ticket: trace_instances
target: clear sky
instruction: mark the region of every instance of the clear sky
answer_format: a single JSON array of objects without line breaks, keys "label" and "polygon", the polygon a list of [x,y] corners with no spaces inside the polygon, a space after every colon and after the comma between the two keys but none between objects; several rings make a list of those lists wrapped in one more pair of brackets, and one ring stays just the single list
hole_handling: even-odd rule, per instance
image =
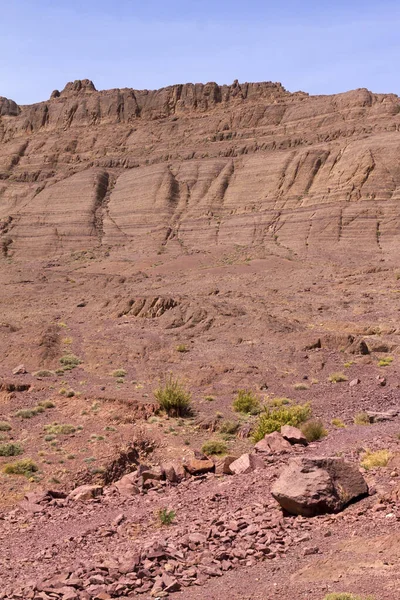
[{"label": "clear sky", "polygon": [[92,79],[98,89],[121,87],[152,89],[176,83],[215,81],[219,83],[230,83],[235,79],[242,81],[279,81],[290,91],[302,90],[315,94],[335,93],[364,86],[376,92],[392,92],[400,94],[400,4],[397,0],[256,0],[0,0],[0,94],[23,104],[47,99],[53,89],[62,89],[68,81],[85,78]]}]

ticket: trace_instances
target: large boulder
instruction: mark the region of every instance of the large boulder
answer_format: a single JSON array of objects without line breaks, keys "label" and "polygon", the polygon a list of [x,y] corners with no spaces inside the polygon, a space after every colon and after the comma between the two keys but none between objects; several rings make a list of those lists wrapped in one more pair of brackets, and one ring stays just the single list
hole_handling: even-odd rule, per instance
[{"label": "large boulder", "polygon": [[368,495],[368,486],[356,465],[345,462],[342,458],[332,458],[300,458],[292,459],[272,488],[272,494],[284,510],[290,514],[308,517],[322,514],[340,512],[347,504]]}]

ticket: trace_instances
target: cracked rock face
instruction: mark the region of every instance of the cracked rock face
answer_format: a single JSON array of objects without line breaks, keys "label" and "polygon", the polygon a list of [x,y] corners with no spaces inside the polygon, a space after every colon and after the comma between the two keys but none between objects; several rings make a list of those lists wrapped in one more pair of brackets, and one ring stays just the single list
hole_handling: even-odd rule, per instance
[{"label": "cracked rock face", "polygon": [[245,246],[308,259],[322,258],[350,262],[355,242],[359,260],[367,260],[382,249],[388,257],[396,252],[397,227],[398,153],[399,99],[394,95],[375,94],[363,89],[337,95],[313,97],[303,93],[289,93],[280,84],[266,83],[219,85],[213,83],[177,85],[154,91],[128,89],[97,91],[90,80],[71,82],[45,102],[21,107],[11,100],[0,98],[0,161],[1,189],[0,222],[13,218],[8,232],[0,235],[8,257],[47,256],[49,252],[59,254],[96,248],[124,247],[143,255],[162,252],[166,246],[178,243],[189,252]]}]

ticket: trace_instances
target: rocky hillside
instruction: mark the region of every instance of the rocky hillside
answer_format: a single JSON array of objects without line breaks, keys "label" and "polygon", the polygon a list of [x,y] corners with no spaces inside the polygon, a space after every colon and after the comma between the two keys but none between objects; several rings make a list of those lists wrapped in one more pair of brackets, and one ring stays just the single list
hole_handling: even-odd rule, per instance
[{"label": "rocky hillside", "polygon": [[400,177],[399,150],[400,101],[396,95],[372,94],[366,88],[331,96],[310,96],[304,92],[289,93],[279,83],[234,84],[222,87],[214,83],[177,85],[154,91],[128,89],[97,91],[90,80],[69,82],[62,92],[54,91],[48,101],[21,107],[11,100],[0,98],[0,231],[3,255],[18,258],[60,256],[66,253],[100,248],[117,253],[149,254],[180,246],[187,254],[237,247],[250,248],[255,256],[270,254],[351,261],[356,247],[358,260],[367,260],[378,254],[389,260],[396,258],[399,226],[398,206]]}]

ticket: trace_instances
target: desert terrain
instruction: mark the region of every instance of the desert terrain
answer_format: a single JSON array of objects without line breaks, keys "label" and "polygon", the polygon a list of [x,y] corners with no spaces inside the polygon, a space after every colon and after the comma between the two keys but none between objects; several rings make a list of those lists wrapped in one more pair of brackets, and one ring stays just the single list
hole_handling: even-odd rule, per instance
[{"label": "desert terrain", "polygon": [[[327,97],[287,92],[280,83],[184,84],[153,91],[128,89],[97,91],[90,80],[71,82],[39,104],[24,107],[0,96],[0,541],[0,598],[30,600],[141,598],[284,600],[396,600],[400,579],[400,365],[399,361],[400,259],[400,98],[393,94],[378,94],[362,89]],[[369,492],[335,510],[309,517],[284,512],[271,491],[290,461],[321,458],[343,459],[364,477]],[[255,449],[257,426],[264,411],[307,405],[306,421],[323,426],[318,440],[271,449]],[[161,409],[158,392],[174,380],[190,395],[190,410],[178,415]],[[256,410],[234,410],[239,390],[250,392]],[[231,473],[225,458],[245,455],[250,466]],[[382,464],[365,462],[378,451]],[[79,499],[73,492],[87,486]],[[328,596],[344,592],[355,596]]]}]

